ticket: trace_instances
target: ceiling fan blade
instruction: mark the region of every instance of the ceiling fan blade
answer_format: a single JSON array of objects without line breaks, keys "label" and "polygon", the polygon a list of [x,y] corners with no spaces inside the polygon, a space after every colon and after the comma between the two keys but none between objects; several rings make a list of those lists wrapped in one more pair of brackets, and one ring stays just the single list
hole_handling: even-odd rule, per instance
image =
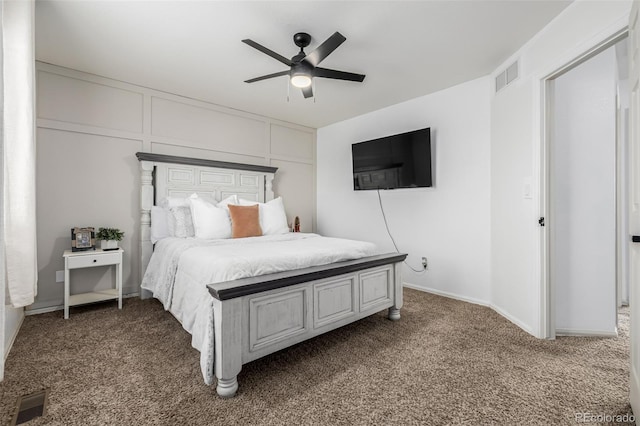
[{"label": "ceiling fan blade", "polygon": [[290,71],[288,69],[287,71],[283,71],[266,75],[265,75],[251,79],[245,81],[245,83],[251,83],[271,78],[287,75],[289,75]]},{"label": "ceiling fan blade", "polygon": [[319,77],[335,79],[353,81],[361,82],[365,79],[365,75],[335,70],[327,69],[318,67],[314,69],[314,76]]},{"label": "ceiling fan blade", "polygon": [[245,39],[241,41],[252,47],[285,64],[285,65],[292,66],[293,64],[290,59],[287,58],[261,45],[249,39]]},{"label": "ceiling fan blade", "polygon": [[326,40],[312,52],[305,57],[304,61],[310,64],[315,67],[330,54],[347,39],[338,32],[336,32]]},{"label": "ceiling fan blade", "polygon": [[302,88],[301,88],[304,98],[308,98],[313,97],[313,92],[312,87],[310,84],[309,86]]}]

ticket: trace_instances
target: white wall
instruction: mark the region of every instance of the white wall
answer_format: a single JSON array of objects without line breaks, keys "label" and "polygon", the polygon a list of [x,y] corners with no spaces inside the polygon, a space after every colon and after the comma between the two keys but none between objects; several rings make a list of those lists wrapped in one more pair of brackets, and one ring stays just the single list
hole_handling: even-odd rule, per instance
[{"label": "white wall", "polygon": [[557,333],[616,335],[616,83],[616,68],[615,45],[553,80],[553,119],[551,144],[550,219],[549,223],[551,239],[550,277],[555,294],[555,317]]},{"label": "white wall", "polygon": [[[430,269],[425,275],[417,275],[404,268],[404,280],[410,284],[462,298],[487,303],[531,334],[544,336],[541,302],[544,295],[540,265],[542,257],[541,230],[537,221],[543,210],[540,194],[541,139],[542,125],[541,81],[550,74],[625,27],[630,8],[630,1],[589,1],[577,0],[494,72],[489,82],[481,79],[330,126],[318,130],[318,228],[321,233],[370,240],[391,251],[392,247],[385,232],[375,193],[354,193],[351,187],[350,145],[355,142],[427,126],[434,130],[435,169],[435,188],[419,190],[401,190],[382,192],[392,231],[396,237],[401,250],[410,254],[409,261],[418,268],[421,255],[429,257]],[[519,58],[520,77],[496,95],[490,90],[487,108],[486,91],[496,75]],[[531,184],[531,194],[525,197],[525,187]]]},{"label": "white wall", "polygon": [[[536,222],[543,210],[539,191],[541,155],[541,80],[619,30],[624,28],[628,19],[630,1],[607,1],[595,2],[578,0],[573,3],[502,66],[496,70],[496,75],[516,58],[520,58],[520,78],[495,95],[491,103],[491,241],[492,301],[495,308],[534,335],[544,336],[543,319],[540,314],[543,295],[541,271],[539,267],[541,255],[540,237],[543,231]],[[528,200],[523,197],[523,183],[529,180],[533,181],[533,198]]]},{"label": "white wall", "polygon": [[[296,215],[301,217],[303,231],[309,232],[315,230],[315,130],[227,108],[47,64],[37,62],[37,209],[39,281],[37,299],[29,310],[45,310],[60,307],[63,302],[63,283],[55,283],[56,272],[64,269],[62,252],[70,247],[70,228],[75,226],[116,227],[125,231],[125,237],[121,245],[125,250],[123,270],[124,294],[138,292],[140,212],[139,165],[134,153],[141,151],[279,167],[274,182],[274,193],[282,196],[290,220]],[[71,271],[71,292],[75,293],[112,286],[114,270],[106,267]]]},{"label": "white wall", "polygon": [[421,269],[420,257],[427,256],[430,270],[422,274],[413,273],[405,266],[403,270],[403,281],[412,285],[460,298],[485,303],[490,301],[489,158],[489,114],[490,82],[489,78],[481,78],[438,92],[319,129],[317,147],[317,193],[318,231],[324,235],[372,241],[385,251],[390,252],[394,250],[385,228],[378,202],[376,191],[354,191],[352,181],[351,144],[357,142],[426,127],[431,127],[434,186],[429,188],[380,191],[391,231],[401,251],[409,254],[408,261],[414,269]]}]

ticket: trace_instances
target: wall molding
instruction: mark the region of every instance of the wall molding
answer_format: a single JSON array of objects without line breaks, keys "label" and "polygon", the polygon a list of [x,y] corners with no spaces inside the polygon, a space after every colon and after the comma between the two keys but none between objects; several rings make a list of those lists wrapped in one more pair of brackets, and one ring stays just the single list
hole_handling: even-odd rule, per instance
[{"label": "wall molding", "polygon": [[[152,135],[148,137],[150,145],[159,144],[193,148],[194,149],[205,149],[195,141],[182,139],[156,135]],[[268,160],[269,153],[266,151],[245,151],[230,149],[228,149],[223,151],[217,150],[221,152],[245,156],[250,156]]]},{"label": "wall molding", "polygon": [[276,154],[270,154],[270,159],[273,160],[280,161],[284,161],[293,163],[297,163],[309,165],[313,165],[315,164],[314,160],[308,159],[304,159],[296,157],[289,156]]},{"label": "wall molding", "polygon": [[247,157],[254,158],[261,161],[265,164],[269,162],[265,155],[260,153],[237,153],[215,149],[208,149],[196,146],[190,145],[187,143],[182,143],[179,141],[175,140],[164,142],[166,141],[159,141],[154,138],[150,143],[149,149],[143,152],[154,152],[153,148],[154,146],[159,147],[186,148],[194,150],[203,151],[210,153],[218,153],[222,155],[228,154],[237,155],[242,155],[243,157]]},{"label": "wall molding", "polygon": [[143,134],[94,126],[85,125],[50,119],[36,118],[36,124],[37,128],[71,132],[98,136],[137,141],[143,141]]},{"label": "wall molding", "polygon": [[[316,138],[315,129],[249,113],[194,99],[135,85],[38,61],[36,65],[38,73],[46,73],[101,86],[143,95],[142,109],[142,127],[140,132],[122,130],[73,122],[40,117],[36,117],[36,126],[40,128],[139,141],[143,143],[143,151],[152,152],[154,144],[214,152],[253,157],[269,164],[272,160],[311,165],[315,167],[315,142]],[[249,151],[236,149],[229,147],[223,150],[217,149],[210,149],[197,141],[154,134],[152,130],[153,104],[154,99],[162,100],[215,112],[252,120],[263,124],[265,141],[264,150]],[[271,131],[274,126],[283,127],[311,135],[314,147],[311,154],[308,158],[283,154],[275,154],[271,152]]]},{"label": "wall molding", "polygon": [[[90,159],[109,158],[118,174],[114,177],[122,191],[116,195],[124,208],[105,216],[110,206],[97,207],[108,203],[92,194],[88,197],[94,201],[89,211],[76,215],[76,220],[94,224],[112,221],[125,224],[130,240],[126,242],[129,253],[136,252],[135,234],[139,231],[137,221],[131,221],[139,209],[137,193],[138,170],[134,153],[139,152],[220,161],[224,163],[242,163],[266,169],[279,169],[273,187],[285,201],[289,221],[300,215],[307,231],[316,231],[316,129],[234,109],[196,99],[42,62],[36,61],[38,83],[36,124],[39,135],[38,141],[40,185],[48,190],[39,192],[39,216],[56,205],[55,197],[65,199],[47,231],[38,234],[39,247],[46,252],[38,264],[40,276],[38,297],[27,311],[30,315],[62,309],[61,284],[53,282],[54,270],[62,269],[60,253],[68,237],[66,218],[74,212],[69,194],[95,187],[108,191],[100,174],[84,171],[83,179],[69,179],[61,184],[55,171],[61,162],[57,157],[70,148]],[[136,256],[127,256],[124,262],[124,291],[135,291],[139,285],[136,272],[140,266]],[[93,271],[84,271],[86,275],[106,285],[107,276]],[[90,283],[77,282],[78,292],[85,291]],[[87,169],[92,160],[81,163],[81,170]],[[68,188],[65,193],[56,194],[60,187]],[[58,259],[45,264],[44,258]]]},{"label": "wall molding", "polygon": [[[150,98],[147,102],[146,98],[143,103],[151,102],[154,97],[198,107],[218,112],[230,114],[263,122],[267,124],[275,124],[306,132],[315,131],[314,129],[294,123],[256,114],[191,97],[162,91],[144,86],[137,85],[123,81],[81,71],[41,61],[36,61],[36,70],[98,84],[104,86],[111,87],[143,95]],[[147,130],[144,126],[142,130]]]}]

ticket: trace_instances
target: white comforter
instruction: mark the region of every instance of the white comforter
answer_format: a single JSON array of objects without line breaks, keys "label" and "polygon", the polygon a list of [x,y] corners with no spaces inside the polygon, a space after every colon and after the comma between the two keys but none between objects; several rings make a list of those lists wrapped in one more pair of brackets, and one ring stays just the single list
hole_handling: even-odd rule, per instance
[{"label": "white comforter", "polygon": [[376,254],[375,245],[365,242],[325,237],[316,234],[290,233],[286,234],[237,239],[207,240],[168,238],[157,243],[143,279],[142,288],[151,291],[163,304],[181,323],[184,329],[192,334],[192,346],[201,352],[201,367],[205,383],[213,383],[213,362],[214,356],[213,333],[213,300],[207,289],[207,284],[303,268],[359,258]]}]

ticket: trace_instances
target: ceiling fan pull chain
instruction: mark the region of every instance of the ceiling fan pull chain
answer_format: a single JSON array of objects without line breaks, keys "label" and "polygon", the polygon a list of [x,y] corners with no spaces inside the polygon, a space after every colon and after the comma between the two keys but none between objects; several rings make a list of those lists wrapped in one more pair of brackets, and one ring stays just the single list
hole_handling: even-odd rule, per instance
[{"label": "ceiling fan pull chain", "polygon": [[285,80],[287,81],[287,102],[289,102],[290,90],[290,84],[289,79]]}]

